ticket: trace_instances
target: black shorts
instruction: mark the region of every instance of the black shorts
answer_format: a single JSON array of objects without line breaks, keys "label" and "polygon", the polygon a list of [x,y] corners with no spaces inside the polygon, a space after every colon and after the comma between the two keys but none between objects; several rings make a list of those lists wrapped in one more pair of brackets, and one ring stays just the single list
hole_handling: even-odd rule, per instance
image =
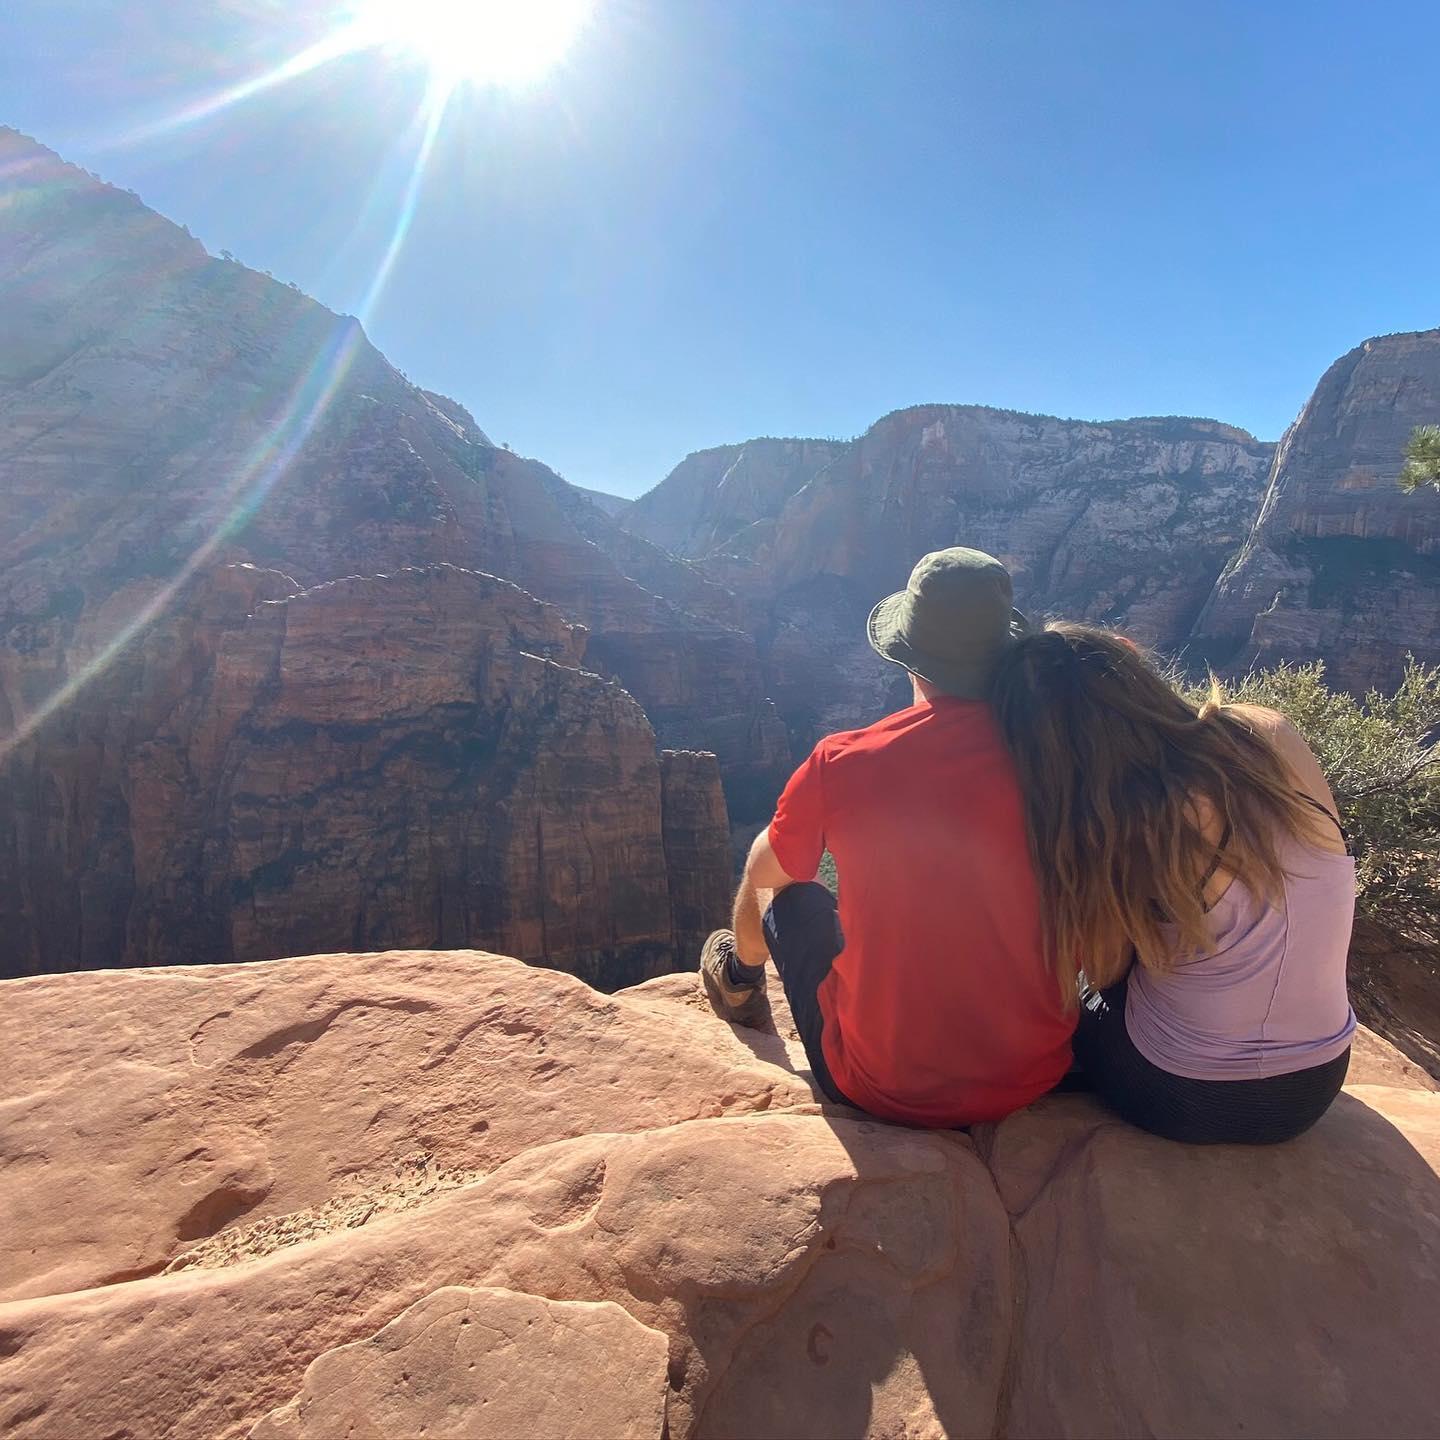
[{"label": "black shorts", "polygon": [[1114,1111],[1138,1127],[1167,1138],[1192,1143],[1273,1144],[1296,1137],[1317,1122],[1340,1092],[1349,1066],[1349,1048],[1333,1060],[1300,1071],[1263,1078],[1219,1081],[1179,1077],[1153,1064],[1133,1044],[1125,1022],[1126,980],[1101,992],[1092,992],[1082,1008],[1073,1046],[1083,1081]]}]

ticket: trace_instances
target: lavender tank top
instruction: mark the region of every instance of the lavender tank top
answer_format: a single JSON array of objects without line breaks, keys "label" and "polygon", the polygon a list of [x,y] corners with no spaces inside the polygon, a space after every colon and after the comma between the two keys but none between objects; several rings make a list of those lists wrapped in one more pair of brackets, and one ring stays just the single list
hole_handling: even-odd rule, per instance
[{"label": "lavender tank top", "polygon": [[1346,990],[1346,962],[1354,915],[1355,863],[1352,857],[1318,850],[1287,837],[1278,855],[1286,874],[1283,896],[1268,904],[1235,879],[1210,912],[1214,949],[1157,974],[1136,964],[1129,976],[1124,1020],[1135,1047],[1155,1065],[1175,1075],[1202,1080],[1252,1079],[1287,1074],[1334,1060],[1348,1047],[1356,1022]]}]

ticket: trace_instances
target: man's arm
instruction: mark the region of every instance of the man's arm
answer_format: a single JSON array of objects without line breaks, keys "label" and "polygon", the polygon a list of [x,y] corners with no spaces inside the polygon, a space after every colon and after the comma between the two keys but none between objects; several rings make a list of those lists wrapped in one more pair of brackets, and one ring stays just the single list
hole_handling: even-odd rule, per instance
[{"label": "man's arm", "polygon": [[761,966],[767,961],[769,954],[762,927],[762,915],[777,892],[797,882],[784,871],[771,848],[768,826],[760,831],[751,847],[734,902],[732,926],[740,962],[749,966]]}]

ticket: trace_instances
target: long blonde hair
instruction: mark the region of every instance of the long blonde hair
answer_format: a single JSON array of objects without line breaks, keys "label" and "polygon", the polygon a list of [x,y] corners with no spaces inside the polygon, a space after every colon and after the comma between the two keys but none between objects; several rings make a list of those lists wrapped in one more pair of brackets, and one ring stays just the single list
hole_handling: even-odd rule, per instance
[{"label": "long blonde hair", "polygon": [[[1129,640],[1099,627],[1057,622],[1014,642],[998,663],[991,700],[1021,783],[1049,957],[1068,1001],[1075,999],[1078,968],[1097,989],[1119,980],[1133,959],[1154,970],[1167,969],[1178,953],[1203,953],[1212,944],[1203,890],[1218,866],[1263,897],[1278,895],[1285,879],[1276,844],[1285,834],[1301,838],[1313,830],[1286,768],[1268,741],[1222,704],[1217,686],[1200,707],[1185,699]],[[1224,827],[1219,846],[1202,822],[1204,800]]]}]

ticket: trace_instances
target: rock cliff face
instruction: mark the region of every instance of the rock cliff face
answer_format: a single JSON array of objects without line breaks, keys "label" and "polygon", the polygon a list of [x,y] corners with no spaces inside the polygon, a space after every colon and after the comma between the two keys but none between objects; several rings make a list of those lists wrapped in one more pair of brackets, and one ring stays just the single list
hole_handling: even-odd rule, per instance
[{"label": "rock cliff face", "polygon": [[[713,755],[658,755],[652,726],[627,692],[577,668],[586,635],[515,585],[448,566],[336,581],[300,592],[286,577],[244,566],[195,582],[95,686],[85,688],[0,777],[6,821],[0,857],[0,914],[8,972],[268,958],[317,945],[510,944],[517,955],[614,986],[661,972],[698,948],[697,934],[725,913],[726,817]],[[75,890],[53,883],[65,874],[78,877]]]},{"label": "rock cliff face", "polygon": [[613,518],[623,514],[634,503],[631,499],[592,489],[576,486],[575,490],[603,513]]},{"label": "rock cliff face", "polygon": [[[150,962],[181,947],[190,960],[381,943],[483,943],[593,969],[616,946],[650,947],[611,981],[650,972],[671,940],[653,724],[662,744],[717,751],[737,800],[774,794],[788,759],[783,729],[765,696],[754,641],[723,616],[729,599],[684,564],[617,530],[606,514],[541,465],[493,447],[465,408],[412,387],[369,345],[357,324],[234,262],[211,259],[187,233],[12,131],[0,131],[0,310],[6,315],[0,390],[0,726],[7,807],[0,825],[0,887],[16,923],[0,941],[0,974],[33,968],[44,953],[89,965]],[[511,725],[544,731],[555,756],[580,756],[564,777],[501,776],[494,794],[531,795],[500,818],[464,822],[460,812],[500,724],[498,689],[451,672],[440,687],[489,717],[420,711],[427,679],[405,648],[424,634],[403,569],[443,563],[505,577],[586,628],[568,630],[562,669],[518,697]],[[341,710],[287,715],[291,692],[269,693],[263,667],[302,661],[283,624],[248,623],[249,606],[312,587],[288,615],[336,623],[345,638],[307,637],[312,651],[348,646],[379,688],[344,698],[406,707],[407,771],[370,774],[380,756],[343,731]],[[563,827],[570,804],[609,816],[590,837],[611,857],[602,876],[568,853],[542,867],[526,814]],[[315,815],[238,815],[279,774],[313,806],[338,786],[350,807],[343,842]],[[693,832],[716,819],[713,795],[689,821],[681,813],[685,784],[667,809],[682,852],[715,855]],[[167,939],[167,925],[196,899],[175,876],[192,875],[203,854],[219,888]],[[491,642],[493,581],[470,630],[455,620],[457,657]],[[189,694],[212,675],[218,704],[244,710],[240,740]],[[435,815],[453,805],[431,837],[395,838],[400,815]],[[390,715],[365,714],[373,745],[401,744]],[[577,673],[579,665],[618,680],[649,714]],[[714,896],[725,870],[679,883],[681,894]],[[319,600],[312,588],[348,576],[392,576],[354,585]],[[218,570],[237,561],[277,575],[241,581]],[[156,839],[182,820],[222,828]],[[590,883],[587,921],[566,888]],[[390,636],[385,663],[365,653],[371,637]],[[619,754],[603,760],[605,728],[622,738]],[[634,793],[608,802],[600,792],[614,781]],[[201,934],[230,937],[211,951],[198,948]],[[488,877],[460,870],[505,858]],[[156,792],[161,759],[179,768]],[[506,761],[543,761],[535,746]],[[582,692],[601,698],[592,724]],[[203,625],[190,609],[220,605]],[[237,766],[234,776],[186,766]]]},{"label": "rock cliff face", "polygon": [[[0,130],[0,312],[0,748],[0,971],[264,954],[345,945],[476,943],[632,979],[723,918],[722,822],[762,823],[795,757],[821,732],[867,722],[906,699],[905,678],[869,653],[863,615],[928,548],[976,543],[1008,559],[1024,606],[1113,621],[1170,650],[1199,635],[1206,656],[1229,663],[1323,655],[1343,684],[1388,683],[1405,649],[1436,657],[1440,496],[1399,497],[1390,485],[1410,425],[1440,418],[1440,331],[1371,342],[1333,368],[1278,454],[1263,514],[1250,525],[1273,448],[1216,422],[1157,418],[1092,425],[969,406],[924,406],[887,416],[854,442],[761,440],[692,455],[650,495],[623,508],[493,444],[465,407],[411,385],[370,346],[358,324],[235,262],[211,259],[189,234],[12,131]],[[563,784],[539,777],[546,753],[487,749],[501,724],[493,679],[448,670],[426,647],[436,595],[459,584],[478,608],[454,625],[455,656],[549,656],[568,678],[515,682],[554,752],[582,757]],[[276,682],[277,666],[332,666],[348,644],[374,683],[342,698],[359,706],[361,744],[341,712]],[[574,801],[610,850],[633,847],[639,870],[597,868],[521,825],[526,816]],[[502,646],[496,617],[525,606],[479,574],[515,582],[534,616],[558,606],[557,655],[519,623]],[[728,818],[697,761],[640,757],[647,726],[662,747],[717,754]],[[502,815],[466,820],[461,800],[501,760],[518,768],[484,793]],[[570,884],[594,884],[589,909],[615,917],[610,929],[568,899]],[[495,869],[488,890],[455,856],[470,852]],[[305,813],[263,798],[280,774]],[[308,616],[338,627],[334,637],[289,631]],[[621,758],[602,766],[602,734],[614,733]],[[582,697],[594,695],[601,718],[587,731]],[[429,684],[455,698],[420,711]],[[579,672],[618,682],[636,706]]]},{"label": "rock cliff face", "polygon": [[1429,660],[1440,658],[1440,494],[1431,491],[1405,496],[1396,485],[1406,443],[1415,425],[1440,423],[1440,329],[1374,338],[1335,361],[1280,445],[1259,516],[1241,551],[1228,566],[1196,626],[1197,647],[1216,664],[1242,669],[1253,664],[1324,659],[1332,682],[1353,690],[1394,687],[1408,652]]},{"label": "rock cliff face", "polygon": [[662,482],[621,513],[625,528],[676,555],[697,558],[721,547],[748,526],[775,518],[793,494],[846,451],[846,442],[799,439],[761,439],[691,453]]},{"label": "rock cliff face", "polygon": [[1021,606],[1124,625],[1139,638],[1171,649],[1181,647],[1219,572],[1249,531],[1273,448],[1232,427],[1205,420],[1151,419],[1095,424],[968,406],[925,406],[894,413],[852,443],[764,441],[694,455],[621,517],[627,529],[701,560],[704,573],[736,590],[749,606],[746,618],[761,640],[770,692],[801,738],[873,720],[895,701],[895,671],[873,658],[863,641],[863,618],[878,597],[900,586],[920,554],[950,544],[970,544],[999,555],[1012,567]]},{"label": "rock cliff face", "polygon": [[788,1018],[778,1005],[776,1034],[732,1030],[696,1001],[693,977],[667,976],[607,998],[571,979],[476,953],[389,953],[196,970],[180,968],[10,981],[0,1022],[12,1080],[0,1145],[0,1427],[18,1440],[437,1435],[480,1440],[565,1436],[818,1436],[1425,1435],[1434,1427],[1440,1381],[1415,1355],[1440,1322],[1440,1098],[1388,1047],[1361,1032],[1348,1090],[1312,1133],[1275,1149],[1179,1146],[1135,1132],[1081,1096],[1053,1097],[973,1134],[905,1131],[815,1101]]},{"label": "rock cliff face", "polygon": [[727,812],[715,757],[711,753],[666,750],[661,755],[661,806],[662,832],[675,952],[686,964],[696,960],[709,933],[727,918],[732,895]]},{"label": "rock cliff face", "polygon": [[[7,478],[0,504],[6,571],[0,611],[21,641],[64,653],[70,621],[130,583],[151,594],[188,564],[237,559],[280,569],[304,583],[446,561],[509,578],[590,628],[595,661],[617,675],[654,714],[663,739],[696,744],[713,725],[722,764],[743,776],[775,766],[773,710],[766,706],[752,639],[717,617],[727,604],[689,568],[618,530],[610,516],[543,466],[492,446],[464,407],[412,387],[370,346],[356,322],[336,317],[307,297],[235,263],[211,259],[184,231],[11,131],[0,131],[0,159],[15,190],[0,220],[0,302],[7,312],[6,371],[0,375],[0,424]],[[24,692],[6,695],[15,722],[39,701]],[[702,606],[703,618],[684,609],[689,598]]]}]

